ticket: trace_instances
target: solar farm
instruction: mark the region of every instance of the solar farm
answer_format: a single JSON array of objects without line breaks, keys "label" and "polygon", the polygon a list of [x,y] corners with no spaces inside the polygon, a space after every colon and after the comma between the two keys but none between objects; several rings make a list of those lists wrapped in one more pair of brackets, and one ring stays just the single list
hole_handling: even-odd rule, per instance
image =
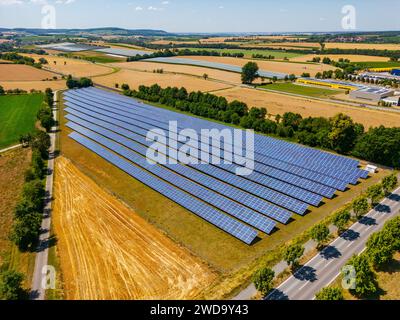
[{"label": "solar farm", "polygon": [[[146,159],[146,153],[151,144],[146,138],[148,131],[154,129],[168,130],[169,121],[177,121],[180,129],[190,127],[200,132],[201,129],[232,129],[231,127],[144,104],[130,98],[95,88],[68,90],[64,95],[67,125],[73,132],[68,136],[74,141],[96,154],[117,168],[204,220],[204,223],[212,225],[248,245],[254,244],[260,236],[268,236],[283,229],[297,217],[313,214],[313,209],[322,206],[326,200],[336,197],[338,191],[343,192],[349,187],[368,177],[368,172],[359,168],[359,161],[260,135],[255,135],[254,153],[255,157],[255,171],[247,176],[239,176],[234,173],[240,163],[230,164],[150,164]],[[167,141],[168,148],[179,148],[184,144],[180,141]],[[222,150],[216,150],[212,145],[213,154],[221,154]],[[168,154],[170,160],[177,160],[174,155]],[[239,154],[242,150],[235,150]]]},{"label": "solar farm", "polygon": [[[185,58],[167,57],[159,57],[146,59],[144,61],[152,62],[165,63],[185,65],[189,65],[210,68],[238,73],[242,73],[242,67],[229,64],[213,62],[201,60],[189,59]],[[267,78],[271,78],[275,77],[280,80],[284,79],[289,74],[259,70],[258,72],[259,76]]]}]

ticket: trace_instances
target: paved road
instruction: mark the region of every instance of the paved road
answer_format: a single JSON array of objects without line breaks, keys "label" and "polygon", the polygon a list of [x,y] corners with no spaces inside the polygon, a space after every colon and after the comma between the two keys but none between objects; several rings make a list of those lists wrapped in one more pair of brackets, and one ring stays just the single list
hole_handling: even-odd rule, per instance
[{"label": "paved road", "polygon": [[365,245],[370,235],[380,230],[386,222],[395,216],[400,214],[400,187],[388,197],[383,200],[377,207],[356,223],[348,230],[313,258],[304,266],[272,292],[266,299],[269,300],[312,300],[319,291],[333,282],[340,273],[341,269],[354,254],[359,254],[365,249]]},{"label": "paved road", "polygon": [[2,153],[12,150],[16,149],[23,146],[21,145],[23,144],[20,144],[16,145],[0,150],[0,153]]},{"label": "paved road", "polygon": [[[51,228],[51,214],[53,193],[54,161],[56,156],[55,151],[57,128],[53,127],[50,134],[51,142],[51,146],[49,150],[48,173],[46,180],[46,188],[45,186],[46,193],[44,215],[41,227],[41,230],[35,263],[35,267],[32,281],[32,285],[30,299],[35,300],[45,300],[45,289],[47,269],[46,268],[48,264],[48,251],[51,240],[50,234]],[[56,108],[57,104],[56,101],[53,107],[54,118],[57,120],[57,110]],[[58,92],[54,92],[55,100]]]}]

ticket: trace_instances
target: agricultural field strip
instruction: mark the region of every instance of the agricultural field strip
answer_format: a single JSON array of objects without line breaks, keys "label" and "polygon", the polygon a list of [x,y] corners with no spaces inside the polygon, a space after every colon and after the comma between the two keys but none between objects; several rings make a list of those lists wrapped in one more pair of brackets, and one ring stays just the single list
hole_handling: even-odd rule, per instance
[{"label": "agricultural field strip", "polygon": [[[134,124],[141,129],[141,133],[144,137],[150,129],[160,128],[164,130],[169,130],[167,124],[155,121],[156,117],[146,117],[143,112],[135,114],[134,109],[127,110],[123,108],[119,109],[113,105],[102,102],[100,103],[92,101],[86,97],[81,99],[78,97],[70,95],[65,100],[83,108],[89,107],[93,111],[97,112],[101,109],[112,114],[124,117],[119,119],[130,124]],[[265,165],[261,161],[256,163],[255,172],[247,177],[258,176],[262,174],[309,191],[314,194],[319,194],[328,198],[332,198],[336,190],[328,186],[299,177],[278,169]],[[212,157],[222,161],[224,152],[220,147],[214,146],[210,143],[199,142],[199,144],[192,142],[188,142],[187,144],[198,150],[200,155],[201,150],[211,150]],[[306,197],[299,200],[304,200],[307,202],[311,200],[310,204],[316,205],[321,201],[321,197],[314,197],[309,193],[310,198]],[[222,167],[229,171],[235,172],[236,167],[227,164]],[[293,194],[297,196],[296,194],[304,191],[295,187]],[[265,178],[257,179],[255,178],[257,182],[264,184]],[[238,160],[233,159],[234,162],[241,166]],[[178,145],[183,145],[183,142],[177,141]],[[209,157],[210,151],[204,153]],[[170,138],[175,141],[175,137]]]},{"label": "agricultural field strip", "polygon": [[[198,60],[182,58],[174,58],[160,57],[156,58],[145,59],[144,61],[148,62],[176,64],[186,65],[190,65],[209,68],[218,69],[232,72],[241,73],[242,69],[241,67],[228,64]],[[259,70],[258,73],[261,77],[270,78],[276,77],[281,80],[288,76],[287,74],[275,72],[271,72],[262,70]]]},{"label": "agricultural field strip", "polygon": [[[283,180],[268,176],[268,171],[274,171],[275,169],[266,168],[265,176],[259,172],[254,172],[247,176],[248,179],[271,188],[307,203],[317,207],[322,200],[321,195],[316,195],[317,192],[311,191],[306,188],[310,185],[324,189],[328,188],[303,179],[304,186],[298,186],[294,183],[289,174],[283,173],[282,175],[276,174]],[[97,105],[82,101],[72,99],[68,96],[66,105],[74,109],[81,107],[80,111],[85,111],[85,109],[102,114],[104,116],[110,116],[115,119],[126,123],[130,125],[136,125],[132,128],[136,133],[140,134],[145,138],[149,131],[158,128],[164,130],[168,130],[168,126],[161,123],[151,123],[151,120],[147,119],[140,121],[132,114],[122,111],[116,110],[111,107]],[[204,152],[210,159],[211,153],[215,160],[216,159],[223,163],[223,151],[219,148],[211,146],[213,152]],[[237,166],[230,164],[222,164],[220,167],[235,174]],[[201,158],[200,155],[202,151],[201,147],[196,143],[186,143],[198,151],[197,162],[200,162]],[[335,190],[329,187],[329,194],[326,196],[332,198]],[[185,145],[181,142],[175,137],[170,137],[180,146]],[[204,150],[209,150],[210,145],[201,143],[201,146],[205,146]],[[301,179],[295,179],[297,183]]]},{"label": "agricultural field strip", "polygon": [[[299,214],[304,214],[308,208],[307,204],[287,196],[285,196],[273,190],[249,180],[238,176],[233,172],[228,172],[223,170],[217,166],[205,166],[201,164],[193,167],[198,170],[204,172],[217,179],[228,182],[232,185],[243,190],[244,191],[259,197],[270,202],[269,210],[272,210],[267,214],[276,216],[281,223],[286,223],[291,214],[287,211],[287,207],[290,207],[293,212],[297,212]],[[106,129],[111,128],[121,133],[124,127],[135,132],[135,127],[132,126],[115,119],[112,119],[108,116],[97,115],[83,109],[75,107],[68,107],[66,111],[84,120],[90,121],[95,124],[104,126]],[[110,123],[103,123],[110,120],[113,123],[118,124],[122,127],[119,128]],[[124,134],[131,139],[133,138],[132,133],[128,132]],[[71,119],[70,115],[66,116]],[[142,136],[141,139],[146,140]]]},{"label": "agricultural field strip", "polygon": [[[71,129],[105,147],[116,153],[122,157],[150,173],[156,177],[163,180],[172,186],[181,190],[218,209],[269,235],[276,226],[276,222],[261,214],[239,203],[217,193],[213,190],[202,186],[194,182],[182,175],[171,170],[166,166],[150,164],[146,159],[146,154],[142,155],[135,144],[129,144],[129,149],[120,142],[125,138],[117,135],[113,135],[113,140],[106,138],[102,135],[98,134],[79,125],[73,124],[68,125]],[[177,168],[182,167],[181,165],[176,165]]]},{"label": "agricultural field strip", "polygon": [[201,218],[221,229],[240,240],[249,245],[254,241],[258,234],[256,230],[230,217],[181,191],[175,188],[171,188],[169,184],[140,169],[136,166],[90,140],[74,132],[69,135],[69,137],[128,174],[139,181],[195,214]]},{"label": "agricultural field strip", "polygon": [[[309,170],[314,174],[321,173],[327,175],[331,174],[332,178],[355,184],[360,176],[364,178],[369,174],[364,170],[358,169],[359,161],[328,153],[291,143],[256,134],[255,137],[255,153],[260,153],[264,155],[284,162],[288,165],[293,164]],[[102,97],[105,99],[115,101],[116,106],[122,103],[132,109],[132,105],[144,112],[151,110],[155,112],[154,118],[158,119],[162,115],[163,119],[169,117],[170,120],[178,120],[182,123],[187,123],[187,127],[200,129],[207,128],[216,128],[221,130],[225,129],[232,130],[232,128],[213,122],[187,116],[182,114],[167,110],[136,102],[130,98],[113,94],[111,95],[99,89],[90,89],[91,94],[95,94],[97,98]],[[87,94],[88,90],[82,90]],[[241,154],[245,154],[242,149]],[[345,162],[344,164],[339,162]]]}]

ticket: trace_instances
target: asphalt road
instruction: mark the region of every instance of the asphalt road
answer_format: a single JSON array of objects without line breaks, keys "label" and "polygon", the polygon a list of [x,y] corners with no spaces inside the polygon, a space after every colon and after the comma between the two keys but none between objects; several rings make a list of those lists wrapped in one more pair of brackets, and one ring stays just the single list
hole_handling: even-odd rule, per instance
[{"label": "asphalt road", "polygon": [[313,300],[319,291],[333,282],[339,275],[342,268],[353,255],[361,253],[365,248],[366,242],[370,235],[380,230],[387,221],[400,214],[400,188],[399,188],[386,198],[373,210],[372,210],[358,222],[310,260],[307,264],[302,267],[289,278],[267,296],[265,300]]},{"label": "asphalt road", "polygon": [[[49,279],[48,268],[48,252],[51,240],[51,214],[53,194],[54,163],[55,157],[55,147],[57,130],[54,126],[50,133],[51,145],[49,150],[48,173],[46,180],[45,193],[46,191],[44,213],[41,228],[35,263],[35,267],[32,282],[30,297],[31,300],[45,300],[46,285],[48,284],[47,279]],[[57,121],[57,112],[56,107],[57,103],[55,102],[53,109],[54,117]],[[57,93],[55,93],[55,101]]]}]

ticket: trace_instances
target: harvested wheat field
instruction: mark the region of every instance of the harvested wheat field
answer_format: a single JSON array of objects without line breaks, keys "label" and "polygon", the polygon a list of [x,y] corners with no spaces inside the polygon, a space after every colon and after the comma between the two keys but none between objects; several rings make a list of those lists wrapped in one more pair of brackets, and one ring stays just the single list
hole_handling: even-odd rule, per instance
[{"label": "harvested wheat field", "polygon": [[194,75],[202,78],[204,74],[207,74],[211,79],[215,79],[229,82],[237,84],[241,84],[241,78],[240,74],[219,70],[201,67],[188,66],[182,65],[175,65],[164,63],[142,62],[136,62],[114,63],[110,65],[123,69],[138,70],[150,72],[157,69],[163,69],[164,72],[177,73],[179,74]]},{"label": "harvested wheat field", "polygon": [[[324,46],[328,49],[332,49],[336,48],[341,49],[366,49],[387,50],[400,50],[400,44],[385,44],[363,43],[336,43],[332,42],[332,43],[327,42]],[[313,42],[289,42],[284,42],[264,43],[252,45],[253,46],[263,47],[286,48],[304,47],[305,48],[320,48],[320,44]]]},{"label": "harvested wheat field", "polygon": [[13,89],[20,89],[24,90],[29,91],[33,89],[36,90],[45,91],[46,88],[50,88],[53,90],[57,90],[66,89],[66,81],[64,80],[55,80],[57,81],[51,80],[53,81],[4,81],[6,82],[0,81],[0,85],[6,90]]},{"label": "harvested wheat field", "polygon": [[[144,72],[124,69],[110,75],[98,77],[94,79],[95,83],[111,87],[114,87],[116,83],[121,84],[125,83],[129,84],[132,89],[136,89],[141,85],[152,85],[157,83],[162,87],[175,86],[180,87],[184,87],[189,91],[202,91],[206,92],[224,89],[230,87],[230,85],[228,85],[209,80],[200,79],[192,76],[179,74],[159,74],[151,72]],[[156,64],[154,68],[157,68]]]},{"label": "harvested wheat field", "polygon": [[326,57],[330,58],[332,60],[337,61],[341,58],[350,60],[352,62],[373,62],[377,61],[382,62],[390,61],[388,57],[375,56],[357,55],[344,55],[340,54],[322,55],[317,55],[309,54],[311,55],[307,55],[291,58],[290,61],[301,62],[305,62],[310,61],[315,57],[320,57],[322,62],[322,58]]},{"label": "harvested wheat field", "polygon": [[258,90],[237,87],[230,89],[216,92],[217,95],[226,97],[229,101],[236,100],[246,102],[251,107],[255,106],[260,107],[266,107],[269,113],[273,115],[280,114],[287,112],[292,112],[299,113],[304,117],[319,117],[317,116],[331,117],[338,113],[344,113],[352,117],[355,121],[363,124],[367,129],[372,126],[376,127],[382,125],[389,127],[396,127],[400,122],[400,113],[386,112],[368,109],[363,109],[355,107],[339,105],[333,103],[317,101],[305,98],[295,97]]},{"label": "harvested wheat field", "polygon": [[364,43],[326,43],[326,48],[331,49],[335,48],[342,49],[367,49],[386,50],[400,50],[400,44],[384,44]]},{"label": "harvested wheat field", "polygon": [[192,299],[197,297],[202,289],[208,286],[216,279],[216,275],[198,259],[172,241],[118,200],[106,192],[84,175],[66,158],[60,157],[56,163],[54,226],[58,241],[66,298],[72,300],[139,299]]},{"label": "harvested wheat field", "polygon": [[107,74],[113,72],[112,68],[101,65],[96,64],[88,61],[76,59],[71,59],[62,57],[54,56],[44,56],[32,54],[25,54],[23,55],[31,57],[37,60],[44,57],[48,61],[48,65],[44,65],[43,68],[52,71],[66,75],[70,74],[75,77],[89,77]]},{"label": "harvested wheat field", "polygon": [[[336,68],[332,66],[328,65],[316,64],[307,64],[295,63],[276,61],[255,61],[258,65],[261,70],[289,74],[294,74],[298,76],[305,72],[310,73],[313,77],[317,72],[322,72],[328,70],[335,70]],[[253,60],[246,59],[242,59],[227,57],[196,56],[190,57],[184,56],[178,58],[186,58],[190,59],[208,61],[222,63],[239,66],[244,66],[248,62]]]},{"label": "harvested wheat field", "polygon": [[40,69],[25,65],[19,64],[0,64],[0,81],[38,81],[48,79],[53,79],[54,74]]}]

